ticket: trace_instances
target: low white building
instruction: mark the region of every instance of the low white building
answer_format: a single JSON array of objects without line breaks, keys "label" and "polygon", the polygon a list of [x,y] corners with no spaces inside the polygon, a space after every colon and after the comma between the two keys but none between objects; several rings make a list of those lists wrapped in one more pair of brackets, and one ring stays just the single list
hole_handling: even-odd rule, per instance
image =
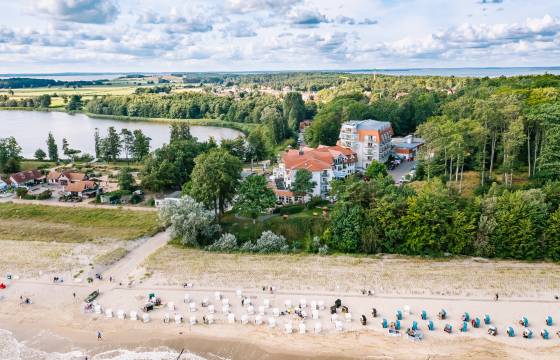
[{"label": "low white building", "polygon": [[[273,174],[271,177],[271,186],[275,193],[278,201],[285,204],[302,202],[307,201],[310,196],[315,197],[326,197],[330,190],[330,184],[333,179],[342,179],[356,171],[356,154],[351,149],[339,146],[319,146],[317,149],[305,147],[299,150],[289,150],[281,154],[277,167],[273,169]],[[304,169],[310,172],[315,186],[311,194],[304,196],[292,193],[292,185],[296,178],[297,171]]]}]

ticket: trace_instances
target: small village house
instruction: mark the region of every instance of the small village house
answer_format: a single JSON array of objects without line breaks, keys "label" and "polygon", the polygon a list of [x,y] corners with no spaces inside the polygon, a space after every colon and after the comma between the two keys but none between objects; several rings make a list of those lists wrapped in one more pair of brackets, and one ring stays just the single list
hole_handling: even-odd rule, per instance
[{"label": "small village house", "polygon": [[[330,184],[333,179],[342,179],[356,171],[356,163],[357,159],[356,154],[351,149],[339,146],[320,146],[314,150],[314,148],[304,147],[299,150],[288,150],[280,155],[278,165],[273,171],[270,184],[277,197],[278,202],[285,204],[296,203],[308,201],[310,196],[326,198],[330,190]],[[307,170],[311,173],[315,186],[311,194],[303,196],[295,193],[291,190],[292,184],[295,180],[297,172],[302,169]]]},{"label": "small village house", "polygon": [[49,184],[67,185],[71,183],[75,183],[81,181],[88,180],[87,174],[76,172],[62,172],[52,171],[47,175],[47,180]]},{"label": "small village house", "polygon": [[64,186],[64,191],[67,195],[80,197],[84,197],[98,193],[97,192],[99,187],[94,181],[88,180],[80,181],[74,182]]},{"label": "small village house", "polygon": [[34,169],[35,170],[22,171],[11,175],[8,179],[8,183],[13,187],[33,186],[41,183],[45,182],[46,177],[38,170]]}]

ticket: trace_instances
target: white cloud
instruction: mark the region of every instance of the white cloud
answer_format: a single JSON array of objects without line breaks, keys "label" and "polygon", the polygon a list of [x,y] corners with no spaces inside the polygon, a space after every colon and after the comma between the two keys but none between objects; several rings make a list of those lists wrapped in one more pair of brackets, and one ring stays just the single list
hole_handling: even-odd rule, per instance
[{"label": "white cloud", "polygon": [[36,7],[38,11],[51,17],[57,20],[81,23],[89,23],[102,24],[114,22],[119,13],[119,9],[113,0],[39,0]]},{"label": "white cloud", "polygon": [[300,4],[304,1],[300,0],[228,0],[226,4],[226,9],[234,13],[246,13],[260,11],[269,11],[274,12],[274,15],[281,15],[291,9],[296,5]]}]

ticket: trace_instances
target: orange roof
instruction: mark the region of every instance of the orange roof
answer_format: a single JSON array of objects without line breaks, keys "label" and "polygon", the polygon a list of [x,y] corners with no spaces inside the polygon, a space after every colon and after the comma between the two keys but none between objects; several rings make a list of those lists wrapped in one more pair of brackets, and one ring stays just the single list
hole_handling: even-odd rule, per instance
[{"label": "orange roof", "polygon": [[320,146],[316,149],[308,147],[304,147],[300,150],[289,150],[282,154],[282,161],[287,169],[305,169],[311,171],[318,171],[330,169],[333,164],[334,158],[343,154],[348,162],[356,159],[356,155],[352,149],[339,146]]},{"label": "orange roof", "polygon": [[274,188],[273,190],[274,192],[277,196],[294,197],[294,193],[292,191],[288,190],[282,190]]},{"label": "orange roof", "polygon": [[56,171],[53,171],[49,172],[49,173],[47,177],[50,180],[57,180],[61,175],[62,174]]},{"label": "orange roof", "polygon": [[79,182],[71,183],[66,186],[66,191],[69,192],[73,192],[80,193],[84,191],[84,190],[91,189],[95,188],[95,182],[91,181],[77,181]]},{"label": "orange roof", "polygon": [[86,177],[87,176],[83,173],[73,172],[63,172],[63,176],[64,174],[69,180],[73,182],[76,181],[81,181],[85,179]]}]

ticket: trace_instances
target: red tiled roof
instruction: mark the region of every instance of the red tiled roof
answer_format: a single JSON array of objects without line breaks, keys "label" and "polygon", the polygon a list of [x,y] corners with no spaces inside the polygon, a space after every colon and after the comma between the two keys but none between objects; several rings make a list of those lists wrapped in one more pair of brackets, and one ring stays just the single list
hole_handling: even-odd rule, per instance
[{"label": "red tiled roof", "polygon": [[62,174],[65,176],[72,182],[85,180],[86,179],[86,175],[84,173],[72,172],[63,172]]},{"label": "red tiled roof", "polygon": [[355,161],[356,157],[355,153],[349,148],[338,146],[321,146],[316,149],[307,147],[302,148],[302,150],[289,150],[282,154],[282,161],[287,169],[306,169],[310,171],[319,171],[329,169],[331,168],[335,157],[342,155],[344,155],[347,161]]},{"label": "red tiled roof", "polygon": [[48,175],[47,174],[47,179],[50,180],[58,180],[58,179],[61,175],[62,174],[56,171],[50,171]]},{"label": "red tiled roof", "polygon": [[66,191],[69,192],[73,192],[80,193],[88,189],[94,189],[96,185],[95,182],[91,181],[77,181],[79,182],[71,183],[66,186]]},{"label": "red tiled roof", "polygon": [[16,181],[14,182],[20,183],[24,183],[33,180],[40,180],[44,178],[44,177],[39,170],[33,169],[35,170],[31,170],[19,172],[11,175],[11,178]]}]

